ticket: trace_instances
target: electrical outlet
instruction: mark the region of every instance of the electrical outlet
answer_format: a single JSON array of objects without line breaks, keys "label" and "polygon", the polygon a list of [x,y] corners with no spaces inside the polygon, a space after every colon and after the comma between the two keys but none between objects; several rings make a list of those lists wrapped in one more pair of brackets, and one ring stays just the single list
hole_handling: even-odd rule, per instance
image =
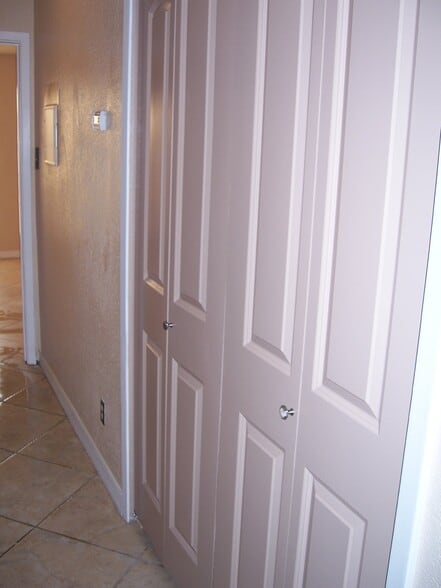
[{"label": "electrical outlet", "polygon": [[101,399],[100,402],[100,420],[103,426],[104,424],[105,426],[105,405],[104,400]]}]

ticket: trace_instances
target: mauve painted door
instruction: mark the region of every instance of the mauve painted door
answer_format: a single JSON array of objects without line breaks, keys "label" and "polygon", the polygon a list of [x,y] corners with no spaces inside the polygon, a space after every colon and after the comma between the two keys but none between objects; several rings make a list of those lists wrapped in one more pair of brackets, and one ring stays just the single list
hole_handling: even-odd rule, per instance
[{"label": "mauve painted door", "polygon": [[162,556],[164,508],[165,441],[165,412],[167,365],[167,333],[161,324],[168,317],[169,249],[169,222],[172,152],[173,62],[174,36],[174,5],[168,1],[142,2],[140,8],[140,76],[141,80],[139,114],[141,132],[138,156],[139,213],[137,230],[138,242],[137,314],[140,327],[137,340],[137,391],[135,399],[135,476],[135,511],[159,555]]},{"label": "mauve painted door", "polygon": [[[421,75],[414,84],[414,67],[417,50],[420,3],[416,0],[323,0],[296,2],[285,0],[223,0],[220,11],[218,37],[228,32],[235,56],[219,65],[229,71],[229,111],[221,113],[234,131],[225,189],[231,193],[230,254],[228,273],[214,580],[214,587],[379,588],[385,583],[400,477],[419,328],[433,191],[419,192],[408,178],[413,165],[414,183],[422,152],[433,157],[428,141],[411,130],[419,114],[412,109]],[[294,409],[294,414],[283,421],[278,414],[281,404]]]},{"label": "mauve painted door", "polygon": [[[225,156],[230,160],[224,188],[231,198],[224,364],[214,578],[214,587],[263,587],[282,586],[286,567],[291,555],[286,551],[290,524],[291,492],[298,422],[299,387],[302,364],[302,348],[308,268],[302,238],[307,228],[302,226],[307,117],[312,4],[287,1],[228,0],[221,3],[218,37],[229,34],[233,54],[218,60],[219,70],[225,69],[229,106],[223,113],[233,137]],[[279,408],[284,405],[297,411],[285,420],[280,417]]]},{"label": "mauve painted door", "polygon": [[[215,35],[216,25],[216,0],[183,0],[142,3],[143,28],[141,33],[143,93],[140,110],[144,114],[145,152],[144,211],[139,232],[146,237],[141,247],[144,261],[143,295],[139,309],[144,318],[141,348],[138,358],[141,369],[137,417],[138,474],[136,511],[162,559],[179,586],[205,588],[212,583],[216,473],[219,436],[225,285],[225,243],[226,208],[222,193],[213,198],[212,181]],[[163,330],[164,319],[174,326]]]},{"label": "mauve painted door", "polygon": [[168,333],[167,424],[166,517],[163,560],[181,587],[205,588],[211,585],[214,538],[214,519],[221,385],[225,283],[225,242],[226,211],[225,200],[212,189],[213,132],[213,116],[215,85],[214,66],[215,53],[216,0],[182,0],[176,3],[176,36],[175,95],[173,145],[173,176],[170,257],[169,318],[175,326]]}]

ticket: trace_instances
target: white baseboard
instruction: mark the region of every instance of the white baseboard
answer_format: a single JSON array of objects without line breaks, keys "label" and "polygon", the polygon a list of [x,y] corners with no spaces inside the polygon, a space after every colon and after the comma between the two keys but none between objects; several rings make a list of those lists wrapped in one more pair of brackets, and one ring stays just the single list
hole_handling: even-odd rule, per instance
[{"label": "white baseboard", "polygon": [[122,489],[109,467],[79,415],[50,366],[44,357],[40,357],[40,365],[55,393],[76,433],[93,463],[98,473],[111,496],[121,516],[125,519],[125,503]]},{"label": "white baseboard", "polygon": [[20,251],[18,250],[14,250],[12,251],[0,251],[0,259],[19,259],[20,257]]}]

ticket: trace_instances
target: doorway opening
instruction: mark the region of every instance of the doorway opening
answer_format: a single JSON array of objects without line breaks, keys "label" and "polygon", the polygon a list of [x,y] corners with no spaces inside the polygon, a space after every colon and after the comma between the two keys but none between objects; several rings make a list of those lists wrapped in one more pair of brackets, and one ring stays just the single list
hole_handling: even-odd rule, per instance
[{"label": "doorway opening", "polygon": [[39,332],[37,258],[34,167],[33,100],[33,83],[30,35],[26,33],[0,31],[0,50],[6,55],[10,55],[15,58],[16,84],[16,146],[6,145],[9,151],[16,149],[16,158],[18,174],[16,178],[18,199],[18,213],[19,239],[15,243],[14,248],[5,250],[7,256],[20,256],[22,301],[23,309],[23,358],[27,364],[34,365],[38,363],[39,355]]},{"label": "doorway opening", "polygon": [[19,202],[18,191],[17,98],[17,46],[4,44],[0,48],[0,126],[2,133],[0,144],[0,176],[2,180],[2,187],[0,195],[0,360],[2,365],[13,366],[23,361],[22,311],[20,258]]}]

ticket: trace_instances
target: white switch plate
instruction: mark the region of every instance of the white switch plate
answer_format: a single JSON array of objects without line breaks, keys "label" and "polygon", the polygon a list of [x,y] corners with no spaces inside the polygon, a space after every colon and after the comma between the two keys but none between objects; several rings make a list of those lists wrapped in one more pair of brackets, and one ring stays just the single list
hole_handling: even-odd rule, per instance
[{"label": "white switch plate", "polygon": [[102,111],[97,111],[93,113],[92,118],[92,124],[93,128],[101,131],[105,131],[110,129],[111,121],[111,112],[104,110],[100,110]]}]

